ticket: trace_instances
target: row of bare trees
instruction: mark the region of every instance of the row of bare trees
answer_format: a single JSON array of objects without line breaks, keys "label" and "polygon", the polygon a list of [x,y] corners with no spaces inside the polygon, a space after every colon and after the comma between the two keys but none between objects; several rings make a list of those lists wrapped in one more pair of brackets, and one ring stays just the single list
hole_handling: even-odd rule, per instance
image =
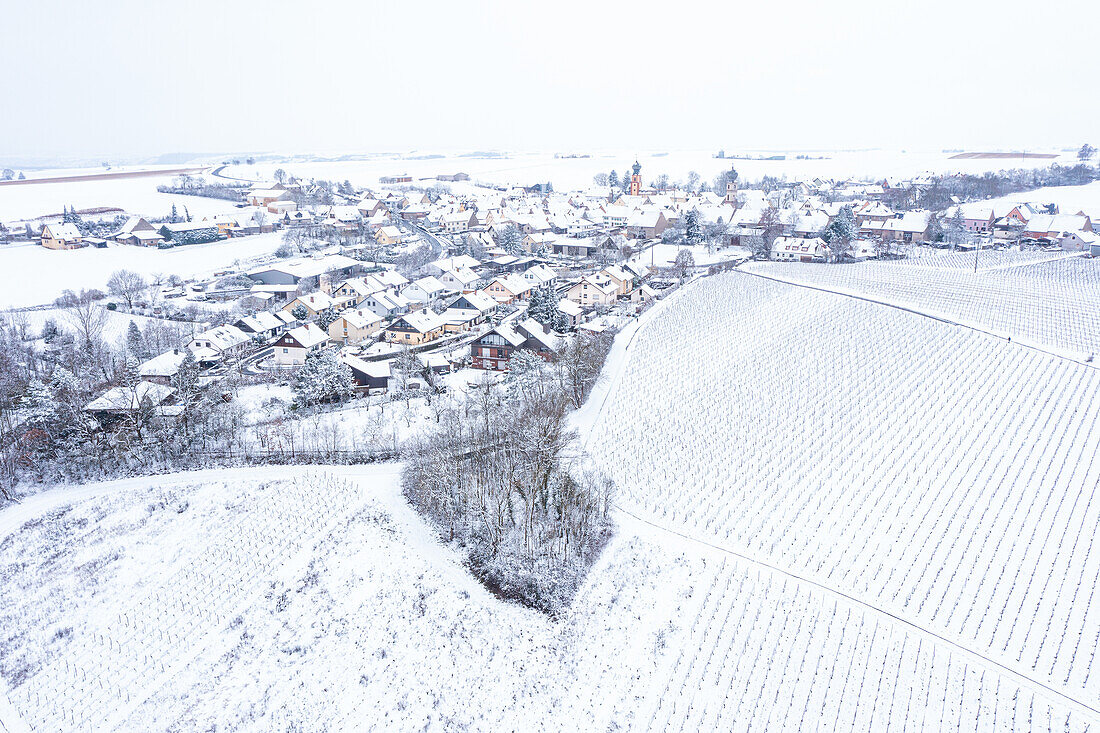
[{"label": "row of bare trees", "polygon": [[510,372],[502,385],[485,379],[465,402],[454,402],[441,409],[437,427],[408,449],[402,483],[408,500],[438,527],[445,538],[466,548],[471,569],[492,591],[553,615],[565,609],[609,533],[608,508],[611,495],[611,484],[585,468],[570,449],[576,437],[565,421],[570,408],[580,404],[596,381],[610,346],[610,337],[579,334],[571,340],[550,364],[524,350],[512,356]]}]

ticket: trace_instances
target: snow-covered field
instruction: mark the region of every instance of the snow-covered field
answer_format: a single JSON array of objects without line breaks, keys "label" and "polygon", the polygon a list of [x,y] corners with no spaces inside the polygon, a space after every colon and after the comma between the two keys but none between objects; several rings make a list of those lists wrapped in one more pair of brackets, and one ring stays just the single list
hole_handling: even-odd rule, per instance
[{"label": "snow-covered field", "polygon": [[762,262],[745,265],[748,270],[777,279],[850,294],[856,294],[913,309],[1007,337],[1085,359],[1100,352],[1100,260],[1057,252],[982,252],[978,254],[979,272],[973,273],[974,253],[949,253],[924,255],[913,260],[856,263],[838,266],[815,263]]},{"label": "snow-covered field", "polygon": [[162,250],[119,245],[102,249],[90,247],[69,251],[50,250],[34,244],[19,244],[0,247],[0,308],[36,305],[50,303],[66,289],[78,291],[84,288],[104,289],[109,276],[118,269],[128,269],[148,277],[173,274],[186,278],[208,274],[272,254],[281,244],[281,232],[234,238],[217,242]]},{"label": "snow-covered field", "polygon": [[[81,500],[69,506],[66,494],[42,495],[0,514],[0,531],[19,530],[0,544],[2,638],[0,664],[11,705],[33,730],[278,730],[563,729],[574,727],[595,730],[629,726],[684,629],[682,617],[711,580],[707,561],[628,533],[613,541],[568,617],[553,623],[538,613],[496,600],[465,572],[456,554],[438,544],[400,497],[394,465],[317,472],[284,467],[173,476],[81,487]],[[17,721],[0,706],[0,729],[19,730]]]},{"label": "snow-covered field", "polygon": [[[78,210],[101,207],[117,207],[129,213],[150,217],[168,215],[174,203],[182,214],[184,207],[195,217],[231,212],[234,208],[233,202],[210,198],[160,193],[155,189],[159,185],[171,185],[174,175],[128,178],[108,178],[91,180],[2,186],[0,190],[0,221],[24,220],[59,213],[66,207],[74,207]],[[105,172],[101,168],[60,171],[45,171],[33,177],[96,175]],[[209,181],[219,180],[205,175]]]},{"label": "snow-covered field", "polygon": [[[776,161],[718,159],[713,157],[714,151],[659,151],[606,150],[602,151],[567,151],[590,154],[589,158],[555,158],[553,152],[508,152],[506,158],[469,157],[460,154],[429,151],[444,157],[422,160],[394,155],[376,155],[366,160],[342,161],[285,160],[271,163],[229,166],[223,174],[249,180],[270,180],[275,169],[281,168],[293,175],[337,181],[349,180],[354,184],[376,186],[380,176],[407,174],[417,179],[459,172],[468,172],[473,180],[497,185],[528,184],[550,181],[558,191],[590,187],[594,174],[615,169],[620,174],[637,159],[642,166],[642,174],[649,181],[664,172],[674,179],[685,179],[689,171],[696,170],[706,181],[712,181],[719,172],[735,166],[743,179],[755,180],[765,175],[791,178],[812,178],[816,176],[835,178],[882,178],[888,176],[911,176],[926,172],[953,172],[976,173],[1000,169],[1045,167],[1055,162],[1066,164],[1076,160],[1074,153],[1060,153],[1058,159],[975,159],[951,160],[951,154],[938,151],[910,151],[890,150],[795,152],[771,151],[751,151],[752,156],[786,154],[787,160]],[[816,160],[796,159],[798,153],[822,159]],[[457,191],[464,184],[449,184]],[[727,154],[740,153],[728,148]]]},{"label": "snow-covered field", "polygon": [[747,718],[767,730],[817,727],[852,729],[1078,729],[1099,720],[1100,677],[1093,662],[1100,643],[1100,611],[1092,606],[1100,572],[1100,554],[1091,554],[1100,516],[1100,464],[1093,460],[1100,451],[1100,376],[1094,368],[919,315],[846,297],[730,273],[693,284],[638,333],[587,445],[621,490],[619,505],[645,521],[725,549],[751,566],[719,571],[691,632],[654,722],[664,729],[745,727]]}]

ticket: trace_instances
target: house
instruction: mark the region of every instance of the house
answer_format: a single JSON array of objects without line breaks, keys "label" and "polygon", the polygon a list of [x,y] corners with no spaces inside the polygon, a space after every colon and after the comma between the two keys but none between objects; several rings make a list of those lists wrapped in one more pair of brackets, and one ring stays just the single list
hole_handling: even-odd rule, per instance
[{"label": "house", "polygon": [[47,224],[42,227],[41,242],[45,248],[57,250],[66,250],[75,249],[83,246],[83,237],[74,223]]},{"label": "house", "polygon": [[516,301],[528,300],[533,286],[531,282],[525,280],[521,277],[514,274],[495,278],[491,283],[480,291],[500,303],[510,303]]},{"label": "house", "polygon": [[670,225],[662,210],[644,210],[632,213],[627,219],[626,228],[628,233],[633,237],[645,239],[651,239],[659,237]]},{"label": "house", "polygon": [[345,344],[355,344],[360,343],[368,339],[374,334],[381,330],[382,319],[374,313],[368,309],[348,309],[341,312],[336,319],[329,325],[328,334],[332,340]]},{"label": "house", "polygon": [[332,294],[334,299],[352,303],[358,304],[369,295],[386,289],[386,287],[371,276],[346,279],[336,285]]},{"label": "house", "polygon": [[265,188],[254,189],[246,195],[246,199],[249,205],[267,208],[271,203],[289,198],[289,191],[281,184],[277,183],[272,186]]},{"label": "house", "polygon": [[186,349],[175,348],[141,363],[138,368],[138,376],[143,381],[164,385],[170,385],[172,380],[177,374],[186,354]]},{"label": "house", "polygon": [[618,287],[610,278],[597,276],[586,276],[566,291],[565,298],[585,307],[594,307],[598,305],[612,305],[618,297]]},{"label": "house", "polygon": [[497,309],[498,305],[496,301],[480,293],[465,293],[452,300],[442,315],[445,321],[444,330],[448,332],[468,331],[473,327],[485,321],[488,316]]},{"label": "house", "polygon": [[1090,218],[1086,215],[1043,214],[1033,216],[1025,226],[1023,234],[1027,238],[1059,240],[1071,232],[1089,232],[1093,230]]},{"label": "house", "polygon": [[634,277],[631,273],[617,266],[610,266],[599,272],[596,277],[598,278],[602,276],[610,280],[615,286],[619,296],[627,295],[633,288]]},{"label": "house", "polygon": [[474,289],[476,285],[481,279],[479,275],[467,268],[457,268],[459,269],[445,271],[438,276],[438,280],[444,285],[452,290],[460,292]]},{"label": "house", "polygon": [[425,276],[410,283],[401,290],[401,295],[410,301],[421,303],[429,303],[448,292],[449,288],[438,279],[432,276]]},{"label": "house", "polygon": [[440,226],[445,233],[453,234],[466,232],[477,225],[477,220],[473,211],[460,211],[444,214],[440,221]]},{"label": "house", "polygon": [[323,349],[329,342],[329,336],[316,325],[311,323],[287,331],[281,335],[274,345],[274,362],[276,366],[284,367],[304,364],[306,357]]},{"label": "house", "polygon": [[194,336],[187,345],[201,364],[212,364],[240,354],[246,350],[251,337],[233,325],[222,325]]},{"label": "house", "polygon": [[285,305],[282,310],[293,314],[300,305],[306,310],[308,319],[316,318],[320,312],[331,309],[338,306],[340,302],[322,291],[318,291],[311,293],[299,296]]},{"label": "house", "polygon": [[584,310],[577,302],[567,299],[561,299],[557,305],[557,310],[564,314],[567,319],[570,326],[576,326],[583,314]]},{"label": "house", "polygon": [[173,412],[162,409],[175,403],[176,389],[164,384],[148,381],[141,381],[134,385],[114,387],[87,404],[84,409],[103,425],[113,422],[121,417],[134,414],[144,409],[153,410],[157,416],[163,416]]},{"label": "house", "polygon": [[408,311],[410,303],[393,288],[373,293],[362,300],[358,305],[369,310],[382,318],[390,318]]},{"label": "house", "polygon": [[286,328],[287,323],[273,312],[259,312],[253,315],[243,317],[233,324],[243,332],[254,337],[258,337],[265,340],[276,336]]},{"label": "house", "polygon": [[778,237],[772,245],[772,259],[778,261],[799,261],[804,262],[823,261],[827,258],[829,250],[825,242],[819,237],[810,238],[792,237]]},{"label": "house", "polygon": [[525,280],[531,283],[532,287],[538,287],[546,285],[555,285],[557,278],[556,272],[548,266],[540,263],[533,266],[523,271],[522,276]]},{"label": "house", "polygon": [[258,267],[246,273],[248,277],[262,284],[297,285],[303,280],[320,276],[326,273],[334,273],[346,278],[353,269],[361,265],[359,261],[343,255],[333,254],[315,258],[309,258],[286,261],[275,264]]},{"label": "house", "polygon": [[1061,241],[1061,246],[1065,251],[1084,252],[1089,252],[1095,254],[1100,245],[1100,235],[1094,232],[1088,231],[1074,231],[1067,234]]},{"label": "house", "polygon": [[465,269],[471,269],[479,267],[481,264],[477,259],[467,255],[459,255],[451,257],[443,258],[429,263],[427,267],[429,273],[439,278],[444,272]]},{"label": "house", "polygon": [[163,242],[164,238],[155,227],[140,216],[131,216],[118,231],[108,237],[121,244],[144,246],[154,246]]},{"label": "house", "polygon": [[391,361],[367,361],[351,355],[341,355],[339,360],[350,368],[354,380],[357,386],[364,388],[369,392],[374,391],[385,391],[390,388],[391,380]]},{"label": "house", "polygon": [[546,360],[550,360],[556,351],[560,342],[559,337],[545,330],[543,326],[529,317],[518,324],[502,324],[471,342],[472,368],[496,371],[506,371],[511,357],[518,350],[525,349],[537,354]]},{"label": "house", "polygon": [[924,242],[927,238],[927,233],[929,226],[930,216],[929,212],[919,211],[911,211],[897,217],[883,221],[879,234],[883,240],[898,241],[915,244]]},{"label": "house", "polygon": [[636,305],[645,305],[658,297],[658,292],[648,285],[642,284],[630,292],[628,296],[629,302]]},{"label": "house", "polygon": [[400,229],[392,225],[381,227],[378,231],[375,236],[377,243],[383,246],[393,246],[401,243],[404,238]]},{"label": "house", "polygon": [[387,210],[384,203],[372,197],[365,197],[358,203],[357,208],[361,216],[368,218],[380,213],[385,214]]},{"label": "house", "polygon": [[392,343],[415,345],[432,341],[444,334],[445,319],[429,310],[422,310],[406,314],[395,320],[385,331],[386,340]]},{"label": "house", "polygon": [[988,234],[992,232],[994,222],[996,218],[994,209],[988,206],[983,205],[963,209],[962,220],[963,218],[963,227],[966,231],[977,234]]}]

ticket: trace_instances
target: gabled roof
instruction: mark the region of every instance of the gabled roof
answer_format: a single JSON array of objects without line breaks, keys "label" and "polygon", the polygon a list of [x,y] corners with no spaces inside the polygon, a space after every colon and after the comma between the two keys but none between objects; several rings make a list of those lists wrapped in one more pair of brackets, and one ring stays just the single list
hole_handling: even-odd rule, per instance
[{"label": "gabled roof", "polygon": [[148,360],[139,365],[138,373],[141,378],[153,377],[172,377],[179,371],[179,367],[186,355],[186,349],[172,349]]},{"label": "gabled roof", "polygon": [[394,324],[403,322],[416,331],[422,334],[430,332],[441,328],[445,321],[442,317],[429,310],[422,310],[406,314],[397,320]]},{"label": "gabled roof", "polygon": [[327,333],[314,324],[311,323],[292,329],[285,334],[302,347],[308,349],[330,340]]},{"label": "gabled roof", "polygon": [[174,387],[146,381],[142,381],[132,387],[121,386],[112,388],[85,406],[86,411],[124,411],[137,410],[144,402],[157,407],[172,396],[176,391]]},{"label": "gabled roof", "polygon": [[339,313],[339,317],[344,319],[350,327],[357,328],[366,328],[381,322],[381,318],[369,310],[363,309],[348,309]]},{"label": "gabled roof", "polygon": [[48,230],[53,238],[67,240],[78,239],[82,236],[74,223],[60,223],[58,224],[48,224],[43,227]]},{"label": "gabled roof", "polygon": [[220,351],[229,349],[248,341],[250,337],[234,325],[222,325],[193,336],[192,342],[199,340],[211,342],[210,348]]}]

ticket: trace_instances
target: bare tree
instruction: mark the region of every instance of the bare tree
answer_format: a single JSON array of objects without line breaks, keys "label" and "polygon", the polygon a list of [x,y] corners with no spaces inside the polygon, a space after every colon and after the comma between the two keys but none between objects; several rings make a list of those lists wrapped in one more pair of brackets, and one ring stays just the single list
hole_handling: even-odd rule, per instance
[{"label": "bare tree", "polygon": [[114,272],[107,281],[108,291],[113,295],[123,298],[126,302],[128,308],[132,308],[134,303],[142,294],[147,287],[145,279],[139,274],[128,270],[122,269]]},{"label": "bare tree", "polygon": [[65,310],[66,318],[76,331],[78,339],[84,347],[89,348],[98,346],[108,319],[108,312],[98,304],[95,291],[84,290],[77,294],[70,290],[66,290],[57,303]]}]

